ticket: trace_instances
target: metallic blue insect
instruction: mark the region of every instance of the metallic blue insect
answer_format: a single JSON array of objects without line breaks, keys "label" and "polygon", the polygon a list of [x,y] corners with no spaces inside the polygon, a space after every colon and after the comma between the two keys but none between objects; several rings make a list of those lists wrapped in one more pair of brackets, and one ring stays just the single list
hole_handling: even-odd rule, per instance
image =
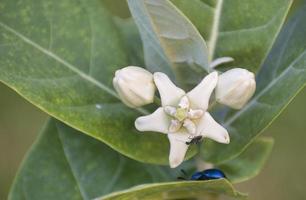
[{"label": "metallic blue insect", "polygon": [[[178,177],[178,179],[185,180],[191,180],[195,181],[206,180],[210,180],[217,179],[226,178],[226,176],[221,170],[212,168],[214,169],[209,169],[202,171],[193,173],[191,177],[188,179],[187,179],[183,177]],[[186,172],[183,170],[181,170],[184,175],[187,176]]]}]

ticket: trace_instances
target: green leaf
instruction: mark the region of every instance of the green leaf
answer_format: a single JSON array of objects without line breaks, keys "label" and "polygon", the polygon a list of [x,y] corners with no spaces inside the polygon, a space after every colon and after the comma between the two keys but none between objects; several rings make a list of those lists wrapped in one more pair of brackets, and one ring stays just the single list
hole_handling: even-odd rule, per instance
[{"label": "green leaf", "polygon": [[171,0],[195,25],[208,44],[210,59],[227,56],[233,57],[235,61],[225,65],[229,67],[235,66],[242,67],[254,71],[258,70],[266,57],[283,23],[292,2],[291,0],[250,0],[246,1],[236,0],[217,0],[213,1],[209,0],[194,0],[190,1],[180,0]]},{"label": "green leaf", "polygon": [[[0,80],[6,84],[32,103],[52,116],[85,133],[104,142],[116,150],[130,157],[141,161],[153,163],[168,163],[169,144],[165,135],[153,133],[139,134],[134,127],[134,121],[140,113],[123,105],[112,88],[112,78],[116,70],[130,64],[126,47],[123,44],[121,34],[101,1],[95,0],[89,2],[84,0],[63,0],[59,2],[51,0],[40,1],[26,0],[16,3],[10,0],[2,0],[0,6]],[[138,148],[132,148],[135,143]]]},{"label": "green leaf", "polygon": [[97,199],[102,200],[128,200],[132,199],[151,200],[164,200],[173,199],[195,200],[199,198],[204,199],[246,199],[246,195],[240,193],[236,191],[228,181],[224,179],[218,179],[220,180],[200,181],[193,181],[175,182],[165,183],[151,184],[147,184],[139,186],[126,190],[114,193]]},{"label": "green leaf", "polygon": [[152,71],[158,71],[167,73],[172,79],[176,78],[179,83],[191,84],[201,79],[205,73],[205,70],[209,72],[208,63],[208,54],[205,42],[195,27],[170,1],[160,0],[128,0],[128,4],[131,12],[140,32],[143,43],[146,67]]},{"label": "green leaf", "polygon": [[143,52],[141,39],[137,29],[137,27],[133,19],[131,18],[126,19],[122,19],[114,16],[114,20],[117,26],[119,31],[121,34],[126,47],[125,51],[129,54],[128,55],[130,61],[129,65],[136,66],[145,66],[144,61],[144,57]]},{"label": "green leaf", "polygon": [[28,153],[15,179],[14,184],[10,192],[9,200],[29,199],[34,200],[38,199],[51,200],[86,199],[91,199],[111,192],[128,188],[139,184],[173,180],[175,180],[173,169],[171,173],[169,167],[160,167],[155,165],[143,164],[127,158],[112,150],[104,144],[73,129],[53,119],[48,122],[37,140]]},{"label": "green leaf", "polygon": [[259,174],[263,167],[271,152],[274,142],[273,138],[267,138],[263,137],[256,140],[251,144],[237,157],[218,166],[222,171],[224,171],[227,177],[231,182],[236,183],[242,182],[252,178]]},{"label": "green leaf", "polygon": [[[191,0],[187,1],[183,0],[171,0],[172,3],[185,14],[188,18],[195,26],[205,40],[206,41],[208,41],[211,33],[215,10],[215,5],[210,5],[200,0]],[[215,1],[216,2],[219,0]]]},{"label": "green leaf", "polygon": [[[147,164],[143,164],[125,157],[109,148],[104,144],[73,129],[56,120],[52,119],[46,125],[39,137],[28,153],[16,177],[9,196],[9,200],[29,199],[33,200],[40,199],[48,200],[55,199],[59,200],[74,199],[90,199],[107,194],[113,191],[119,191],[136,185],[175,180],[179,173],[175,170],[165,167]],[[104,199],[117,199],[118,195],[124,195],[124,199],[130,199],[131,195],[140,199],[163,199],[160,195],[167,192],[167,199],[174,197],[189,198],[205,195],[211,197],[223,196],[224,197],[243,197],[243,195],[237,192],[227,180],[218,180],[214,181],[202,181],[194,182],[190,181],[180,182],[170,182],[141,186],[110,195]],[[154,191],[158,192],[156,198],[151,196]],[[188,167],[188,162],[183,168]]]},{"label": "green leaf", "polygon": [[252,143],[259,134],[263,132],[289,103],[300,90],[305,86],[306,78],[306,23],[304,22],[306,15],[306,4],[287,24],[282,31],[257,77],[257,90],[251,101],[241,110],[233,113],[229,113],[225,118],[224,125],[230,133],[231,141],[230,145],[219,145],[215,143],[207,143],[206,147],[203,154],[208,161],[215,163],[221,163],[233,158],[241,153],[248,145]]}]

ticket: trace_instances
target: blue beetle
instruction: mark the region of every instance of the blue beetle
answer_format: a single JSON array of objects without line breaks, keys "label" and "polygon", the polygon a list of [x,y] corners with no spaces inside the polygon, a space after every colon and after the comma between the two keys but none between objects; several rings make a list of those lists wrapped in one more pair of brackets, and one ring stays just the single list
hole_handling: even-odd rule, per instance
[{"label": "blue beetle", "polygon": [[[183,177],[178,177],[178,179],[187,180],[197,181],[204,180],[210,180],[217,179],[226,178],[226,176],[221,170],[213,168],[214,169],[209,169],[202,171],[193,173],[190,179],[187,179]],[[186,172],[183,170],[181,170],[184,175],[187,176]]]}]

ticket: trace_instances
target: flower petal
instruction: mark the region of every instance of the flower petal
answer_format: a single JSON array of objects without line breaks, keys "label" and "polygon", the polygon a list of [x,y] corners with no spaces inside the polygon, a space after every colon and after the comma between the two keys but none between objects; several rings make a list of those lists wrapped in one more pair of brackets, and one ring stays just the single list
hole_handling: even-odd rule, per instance
[{"label": "flower petal", "polygon": [[180,133],[171,133],[173,134],[168,134],[168,138],[170,143],[170,150],[169,159],[170,167],[173,168],[174,168],[181,164],[184,160],[185,155],[188,149],[188,145],[184,142],[191,140],[189,139],[188,138],[188,134]]},{"label": "flower petal", "polygon": [[176,108],[172,106],[165,106],[164,109],[165,113],[173,117],[175,117],[176,112]]},{"label": "flower petal", "polygon": [[181,98],[185,93],[182,89],[179,88],[174,85],[166,74],[159,72],[157,72],[153,74],[155,85],[157,86],[161,99],[162,106],[164,106],[171,105],[176,106]]},{"label": "flower petal", "polygon": [[193,136],[196,132],[196,125],[193,123],[195,122],[193,122],[189,119],[185,119],[183,125],[187,130],[190,135],[191,133]]},{"label": "flower petal", "polygon": [[216,122],[208,112],[205,112],[204,116],[202,117],[198,123],[197,132],[198,132],[197,135],[201,135],[204,137],[206,137],[216,141],[220,143],[223,143],[228,144],[230,141],[229,135],[226,129]]},{"label": "flower petal", "polygon": [[190,109],[188,113],[188,118],[193,119],[198,119],[202,117],[204,113],[204,111],[200,109],[194,109],[196,110]]},{"label": "flower petal", "polygon": [[140,131],[151,131],[164,133],[168,133],[168,131],[170,123],[170,119],[164,111],[165,110],[161,107],[156,110],[156,111],[149,115],[143,116],[136,119],[135,124],[136,129]]},{"label": "flower petal", "polygon": [[188,109],[190,106],[189,100],[187,96],[183,96],[180,100],[178,106],[183,109]]},{"label": "flower petal", "polygon": [[213,72],[208,75],[193,89],[189,92],[187,94],[188,97],[192,108],[200,108],[206,111],[208,107],[210,97],[213,91],[216,86],[218,79],[218,74],[217,72]]},{"label": "flower petal", "polygon": [[173,121],[172,119],[169,127],[169,132],[172,133],[176,132],[181,128],[182,124],[179,120],[177,120],[173,119]]}]

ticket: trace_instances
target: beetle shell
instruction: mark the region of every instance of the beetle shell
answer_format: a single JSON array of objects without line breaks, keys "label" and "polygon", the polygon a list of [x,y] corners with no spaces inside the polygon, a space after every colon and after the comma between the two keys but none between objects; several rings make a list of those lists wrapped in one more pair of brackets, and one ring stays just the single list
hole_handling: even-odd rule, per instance
[{"label": "beetle shell", "polygon": [[226,178],[225,174],[220,170],[218,169],[208,169],[200,172],[196,172],[191,176],[190,180],[210,180],[215,179]]}]

